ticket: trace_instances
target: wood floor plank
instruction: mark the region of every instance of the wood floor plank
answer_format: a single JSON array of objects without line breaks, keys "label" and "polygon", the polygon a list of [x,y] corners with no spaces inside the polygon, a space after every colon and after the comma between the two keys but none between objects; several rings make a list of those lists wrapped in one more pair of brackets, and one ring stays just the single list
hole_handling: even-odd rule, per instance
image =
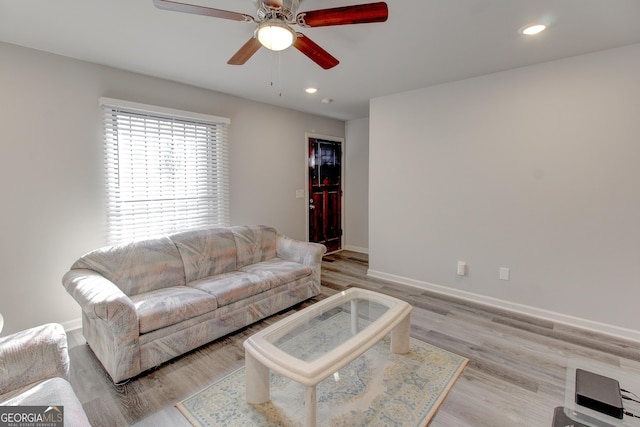
[{"label": "wood floor plank", "polygon": [[640,379],[640,344],[633,342],[479,304],[367,276],[368,258],[365,254],[345,251],[325,257],[322,268],[322,293],[318,297],[213,342],[118,386],[113,384],[85,343],[80,330],[68,332],[71,364],[71,382],[94,427],[159,427],[190,426],[174,405],[244,365],[243,341],[254,333],[294,312],[347,288],[358,287],[386,293],[412,303],[411,336],[469,358],[470,364],[452,389],[430,425],[440,427],[550,426],[554,408],[563,404],[568,358],[577,357],[623,368]]}]

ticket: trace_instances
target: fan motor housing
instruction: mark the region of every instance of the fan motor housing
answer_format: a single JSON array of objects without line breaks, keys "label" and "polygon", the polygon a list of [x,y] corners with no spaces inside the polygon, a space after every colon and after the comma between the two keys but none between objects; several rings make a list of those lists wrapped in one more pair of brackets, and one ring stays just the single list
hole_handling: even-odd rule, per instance
[{"label": "fan motor housing", "polygon": [[257,15],[261,20],[276,17],[290,22],[294,22],[295,15],[299,7],[299,0],[254,0],[254,3],[257,9]]}]

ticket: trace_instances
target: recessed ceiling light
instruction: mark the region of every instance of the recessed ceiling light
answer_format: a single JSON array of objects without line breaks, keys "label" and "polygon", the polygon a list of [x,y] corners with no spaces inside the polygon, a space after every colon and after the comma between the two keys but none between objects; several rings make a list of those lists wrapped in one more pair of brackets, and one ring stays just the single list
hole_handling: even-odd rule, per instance
[{"label": "recessed ceiling light", "polygon": [[532,24],[534,25],[530,25],[523,27],[520,31],[521,33],[525,35],[533,35],[538,34],[546,29],[546,25],[542,24]]},{"label": "recessed ceiling light", "polygon": [[316,93],[318,89],[313,87],[309,87],[305,89],[305,92],[311,94],[312,94]]}]

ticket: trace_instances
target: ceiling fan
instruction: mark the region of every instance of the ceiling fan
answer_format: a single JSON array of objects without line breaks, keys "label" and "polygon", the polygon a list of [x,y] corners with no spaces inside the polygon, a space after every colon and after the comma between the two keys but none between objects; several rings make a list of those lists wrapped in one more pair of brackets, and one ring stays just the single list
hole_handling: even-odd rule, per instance
[{"label": "ceiling fan", "polygon": [[295,25],[307,28],[341,25],[383,22],[387,20],[388,14],[387,3],[380,2],[332,8],[297,13],[300,0],[253,0],[257,10],[257,18],[246,14],[168,0],[154,0],[155,7],[161,9],[258,24],[253,36],[231,57],[227,63],[233,65],[242,65],[263,46],[269,49],[277,51],[293,46],[325,70],[338,66],[338,60],[302,33],[294,31],[290,26]]}]

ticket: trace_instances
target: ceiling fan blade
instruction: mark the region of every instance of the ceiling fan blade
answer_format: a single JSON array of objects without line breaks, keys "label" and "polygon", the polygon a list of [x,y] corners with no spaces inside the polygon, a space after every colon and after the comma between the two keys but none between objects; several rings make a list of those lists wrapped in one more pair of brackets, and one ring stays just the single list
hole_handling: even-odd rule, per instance
[{"label": "ceiling fan blade", "polygon": [[231,65],[241,65],[245,64],[248,59],[260,49],[261,44],[256,37],[252,37],[232,56],[227,63]]},{"label": "ceiling fan blade", "polygon": [[296,33],[297,37],[293,44],[293,46],[325,70],[335,67],[339,62],[338,60],[310,39],[301,33]]},{"label": "ceiling fan blade", "polygon": [[196,5],[167,0],[154,0],[155,6],[160,9],[181,12],[207,16],[238,21],[249,21],[253,23],[254,19],[252,16],[240,13],[217,9]]},{"label": "ceiling fan blade", "polygon": [[304,27],[316,27],[367,23],[380,22],[385,22],[388,17],[388,8],[385,2],[372,3],[311,11],[299,13],[296,17],[298,24]]}]

